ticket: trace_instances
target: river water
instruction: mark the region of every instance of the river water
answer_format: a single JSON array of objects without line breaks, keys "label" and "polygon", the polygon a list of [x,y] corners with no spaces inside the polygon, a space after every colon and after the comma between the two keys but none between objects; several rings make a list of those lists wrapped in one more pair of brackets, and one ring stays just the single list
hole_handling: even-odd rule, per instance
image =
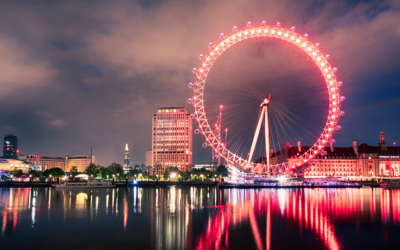
[{"label": "river water", "polygon": [[229,189],[186,187],[170,187],[158,188],[124,188],[93,190],[57,190],[49,188],[0,188],[0,249],[195,249],[367,249],[400,249],[400,190],[389,190],[377,188],[309,189]]}]

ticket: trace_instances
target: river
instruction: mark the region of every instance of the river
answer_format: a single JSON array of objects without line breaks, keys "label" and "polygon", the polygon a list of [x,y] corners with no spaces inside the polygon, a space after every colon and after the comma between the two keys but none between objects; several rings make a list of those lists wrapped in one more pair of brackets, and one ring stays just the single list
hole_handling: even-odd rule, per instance
[{"label": "river", "polygon": [[0,188],[0,245],[2,249],[183,249],[359,249],[400,249],[400,190],[388,190],[379,188],[297,189],[225,189],[170,186],[159,188],[121,188],[92,190],[88,189],[76,190],[57,190],[49,188]]}]

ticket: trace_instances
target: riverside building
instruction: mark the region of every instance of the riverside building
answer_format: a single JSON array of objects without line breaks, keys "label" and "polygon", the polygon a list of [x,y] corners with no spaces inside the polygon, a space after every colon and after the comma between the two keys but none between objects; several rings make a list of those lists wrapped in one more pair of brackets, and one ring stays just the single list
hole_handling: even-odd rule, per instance
[{"label": "riverside building", "polygon": [[57,156],[35,155],[27,155],[25,161],[32,164],[42,165],[42,171],[53,168],[61,168],[63,171],[68,172],[72,171],[77,172],[84,172],[87,167],[92,163],[97,165],[97,161],[93,155],[92,160],[90,155],[63,156]]},{"label": "riverside building", "polygon": [[153,117],[152,122],[152,151],[151,166],[153,166],[153,172],[160,173],[164,172],[167,167],[171,166],[176,167],[181,171],[185,171],[188,166],[192,164],[192,120],[186,109],[182,107],[169,107],[165,108],[159,108]]},{"label": "riverside building", "polygon": [[[353,147],[334,147],[333,143],[325,149],[326,155],[321,155],[315,160],[315,164],[304,170],[304,178],[321,178],[334,177],[345,180],[356,180],[362,178],[377,178],[400,177],[400,146],[387,146],[383,130],[380,130],[378,146],[371,146],[366,143],[359,145],[357,140],[353,141]],[[296,158],[310,148],[307,146],[301,146],[300,141],[297,147],[292,147],[288,153],[289,161]]]}]

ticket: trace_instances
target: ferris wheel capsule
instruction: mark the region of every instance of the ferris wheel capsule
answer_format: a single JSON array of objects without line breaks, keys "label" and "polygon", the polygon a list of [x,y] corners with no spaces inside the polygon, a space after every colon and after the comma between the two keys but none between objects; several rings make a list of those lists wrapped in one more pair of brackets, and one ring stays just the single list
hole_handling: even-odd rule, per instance
[{"label": "ferris wheel capsule", "polygon": [[311,163],[312,165],[316,165],[316,161],[312,161]]},{"label": "ferris wheel capsule", "polygon": [[292,26],[290,29],[290,31],[295,31],[295,26]]},{"label": "ferris wheel capsule", "polygon": [[194,113],[190,114],[190,118],[194,119],[192,118],[194,118],[194,114],[192,114]]},{"label": "ferris wheel capsule", "polygon": [[200,130],[199,129],[195,129],[194,132],[195,134],[199,134],[200,132]]},{"label": "ferris wheel capsule", "polygon": [[330,55],[328,54],[325,55],[325,56],[328,61],[330,59]]},{"label": "ferris wheel capsule", "polygon": [[266,25],[266,21],[264,19],[261,23],[262,26],[265,26]]},{"label": "ferris wheel capsule", "polygon": [[318,47],[320,46],[320,43],[316,43],[315,46]]},{"label": "ferris wheel capsule", "polygon": [[213,46],[213,43],[211,41],[208,45],[208,46],[211,50]]},{"label": "ferris wheel capsule", "polygon": [[279,22],[277,22],[276,26],[279,27],[281,27],[281,23]]},{"label": "ferris wheel capsule", "polygon": [[345,115],[345,111],[342,111],[338,114],[341,116]]},{"label": "ferris wheel capsule", "polygon": [[326,151],[322,151],[321,154],[323,156],[327,155],[327,152]]},{"label": "ferris wheel capsule", "polygon": [[205,142],[202,144],[203,148],[205,148],[209,145]]},{"label": "ferris wheel capsule", "polygon": [[189,88],[193,88],[193,83],[191,81],[188,85]]},{"label": "ferris wheel capsule", "polygon": [[187,104],[192,104],[192,98],[188,98],[187,102],[189,103]]},{"label": "ferris wheel capsule", "polygon": [[235,32],[236,32],[238,28],[236,27],[238,26],[233,26],[232,30]]},{"label": "ferris wheel capsule", "polygon": [[336,129],[337,130],[341,130],[341,128],[342,128],[339,124]]},{"label": "ferris wheel capsule", "polygon": [[218,159],[218,155],[216,153],[214,156],[215,159]]},{"label": "ferris wheel capsule", "polygon": [[332,138],[331,143],[335,143],[336,141],[337,140],[333,139]]},{"label": "ferris wheel capsule", "polygon": [[343,84],[343,83],[344,82],[340,81],[338,83],[340,88]]},{"label": "ferris wheel capsule", "polygon": [[253,24],[249,21],[246,25],[247,27],[251,27],[252,25]]},{"label": "ferris wheel capsule", "polygon": [[339,69],[336,67],[333,68],[334,72],[335,72]]},{"label": "ferris wheel capsule", "polygon": [[308,33],[306,33],[302,36],[307,39],[308,39],[309,36]]},{"label": "ferris wheel capsule", "polygon": [[341,96],[340,99],[342,101],[346,100],[345,99],[345,96]]},{"label": "ferris wheel capsule", "polygon": [[193,74],[196,74],[197,72],[197,68],[193,68],[192,71]]},{"label": "ferris wheel capsule", "polygon": [[220,39],[224,39],[225,35],[224,33],[220,33]]},{"label": "ferris wheel capsule", "polygon": [[199,56],[199,60],[203,60],[204,56],[205,55],[201,54]]}]

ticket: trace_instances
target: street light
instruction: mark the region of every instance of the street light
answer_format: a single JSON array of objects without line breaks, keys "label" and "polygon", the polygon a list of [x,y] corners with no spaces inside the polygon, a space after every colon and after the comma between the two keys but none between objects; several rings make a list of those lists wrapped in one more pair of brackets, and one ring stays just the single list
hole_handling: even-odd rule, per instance
[{"label": "street light", "polygon": [[107,175],[107,181],[109,179],[109,175]]},{"label": "street light", "polygon": [[214,182],[215,180],[216,182],[217,175],[215,174]]},{"label": "street light", "polygon": [[204,175],[202,173],[200,176],[203,182],[203,179]]}]

